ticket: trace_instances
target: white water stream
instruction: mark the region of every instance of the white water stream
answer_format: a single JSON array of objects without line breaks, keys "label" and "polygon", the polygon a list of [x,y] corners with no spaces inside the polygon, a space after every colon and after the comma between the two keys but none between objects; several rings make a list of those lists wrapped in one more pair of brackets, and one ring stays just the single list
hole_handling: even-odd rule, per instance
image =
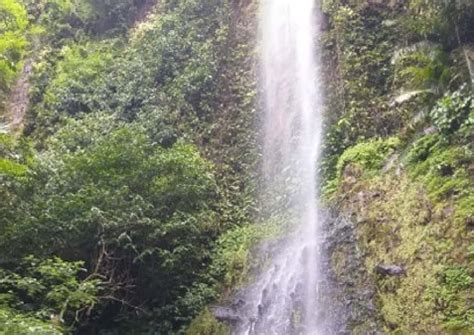
[{"label": "white water stream", "polygon": [[245,303],[242,320],[236,327],[235,334],[261,335],[318,334],[329,334],[323,306],[318,303],[320,295],[321,269],[320,253],[322,240],[318,207],[317,164],[319,157],[322,128],[322,110],[320,66],[317,44],[319,37],[320,18],[317,10],[319,6],[314,0],[262,0],[260,18],[261,72],[261,83],[265,109],[264,122],[264,143],[263,158],[265,185],[261,191],[266,218],[273,216],[284,217],[294,224],[293,231],[273,255],[270,266],[262,270],[263,274],[245,292],[242,299]]}]

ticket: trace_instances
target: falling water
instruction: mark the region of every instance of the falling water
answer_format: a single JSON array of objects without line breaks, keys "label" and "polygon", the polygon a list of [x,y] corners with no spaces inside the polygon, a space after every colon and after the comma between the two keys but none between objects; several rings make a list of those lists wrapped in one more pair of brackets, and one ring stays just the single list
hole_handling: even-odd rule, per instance
[{"label": "falling water", "polygon": [[278,217],[294,224],[286,239],[274,254],[270,265],[257,280],[243,295],[243,315],[237,325],[235,333],[253,335],[273,334],[277,335],[300,334],[330,334],[323,307],[320,303],[320,284],[322,280],[320,261],[321,237],[318,207],[316,167],[319,156],[322,127],[321,112],[322,108],[317,41],[319,36],[319,17],[315,0],[262,0],[260,17],[261,51],[261,85],[264,102],[264,142],[263,159],[265,184],[261,191],[265,218]]}]

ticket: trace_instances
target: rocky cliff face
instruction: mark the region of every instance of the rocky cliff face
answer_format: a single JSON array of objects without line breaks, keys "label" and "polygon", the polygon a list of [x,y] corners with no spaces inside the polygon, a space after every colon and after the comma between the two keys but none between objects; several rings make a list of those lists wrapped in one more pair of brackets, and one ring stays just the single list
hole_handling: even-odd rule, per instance
[{"label": "rocky cliff face", "polygon": [[[336,234],[335,247],[329,251],[336,278],[345,289],[370,292],[366,298],[373,298],[375,318],[382,332],[392,334],[468,334],[474,332],[473,275],[474,160],[472,119],[474,110],[469,58],[465,53],[473,36],[472,22],[473,6],[461,2],[445,8],[439,1],[421,8],[413,1],[393,2],[371,1],[375,6],[326,1],[329,23],[326,43],[327,61],[334,65],[328,72],[328,108],[327,157],[323,169],[328,175],[325,191],[328,205],[336,209],[338,215],[345,218],[351,235],[350,243],[338,243]],[[361,328],[351,328],[355,334],[366,334]],[[359,262],[355,262],[353,249],[357,251]],[[361,264],[354,273],[354,264]]]},{"label": "rocky cliff face", "polygon": [[[332,211],[326,222],[326,240],[323,251],[327,274],[324,280],[329,315],[339,316],[335,328],[342,334],[469,334],[474,332],[473,276],[474,234],[474,110],[471,83],[469,52],[473,38],[474,6],[462,1],[447,5],[442,1],[350,1],[324,0],[322,5],[327,21],[324,25],[325,34],[323,38],[326,82],[326,121],[325,158],[320,168],[323,175],[325,204]],[[239,273],[233,276],[223,295],[214,308],[204,311],[193,323],[187,334],[226,334],[231,330],[216,320],[232,325],[242,318],[240,306],[245,303],[236,292],[250,282],[258,265],[253,254],[265,254],[258,246],[264,238],[260,236],[239,248]],[[243,42],[256,34],[248,29],[256,8],[253,2],[253,12],[241,11],[237,31],[244,31]],[[246,8],[247,2],[234,4],[239,8]],[[251,62],[252,57],[242,57]]]}]

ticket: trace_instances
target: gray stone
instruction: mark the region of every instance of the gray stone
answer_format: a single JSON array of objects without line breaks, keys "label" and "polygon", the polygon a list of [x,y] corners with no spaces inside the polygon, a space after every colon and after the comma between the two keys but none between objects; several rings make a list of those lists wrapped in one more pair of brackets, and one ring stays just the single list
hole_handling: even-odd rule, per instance
[{"label": "gray stone", "polygon": [[403,267],[396,265],[386,265],[380,264],[375,267],[375,272],[381,275],[386,276],[401,276],[406,275],[406,273]]},{"label": "gray stone", "polygon": [[214,316],[218,321],[225,322],[230,324],[234,324],[240,322],[241,318],[235,310],[234,308],[228,307],[216,306],[211,308],[211,311]]}]

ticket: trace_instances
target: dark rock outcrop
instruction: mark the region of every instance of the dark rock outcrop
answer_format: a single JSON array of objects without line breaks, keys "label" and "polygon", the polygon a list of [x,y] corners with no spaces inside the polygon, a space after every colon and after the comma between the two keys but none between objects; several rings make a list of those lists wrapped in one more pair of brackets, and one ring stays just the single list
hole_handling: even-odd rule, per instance
[{"label": "dark rock outcrop", "polygon": [[235,308],[231,307],[216,306],[211,308],[211,311],[215,318],[219,321],[224,322],[230,324],[235,324],[241,321],[241,318]]},{"label": "dark rock outcrop", "polygon": [[406,275],[405,269],[402,267],[398,265],[389,265],[379,264],[374,269],[377,274],[384,276],[402,276]]}]

